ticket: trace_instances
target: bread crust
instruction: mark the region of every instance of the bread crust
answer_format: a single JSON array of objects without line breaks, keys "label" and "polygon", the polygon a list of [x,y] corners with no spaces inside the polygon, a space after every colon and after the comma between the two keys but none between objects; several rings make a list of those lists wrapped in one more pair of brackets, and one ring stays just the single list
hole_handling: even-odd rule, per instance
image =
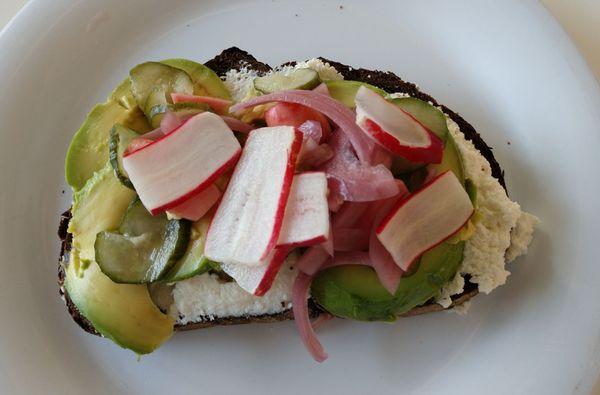
[{"label": "bread crust", "polygon": [[[441,107],[444,112],[459,126],[466,139],[471,141],[474,145],[490,163],[493,175],[506,190],[503,171],[496,160],[491,149],[483,140],[473,127],[457,113],[440,104],[431,96],[423,92],[414,84],[403,80],[392,72],[385,72],[376,70],[356,69],[338,62],[323,58],[319,58],[331,65],[347,79],[365,82],[378,87],[388,92],[401,92]],[[71,215],[70,210],[61,215],[58,233],[61,243],[58,276],[59,291],[73,320],[85,331],[95,335],[100,335],[93,326],[78,310],[69,297],[64,287],[65,272],[64,268],[69,259],[72,236],[67,230]],[[224,76],[228,70],[246,68],[265,73],[271,70],[270,66],[257,60],[254,56],[236,47],[231,47],[204,64],[220,76]],[[280,313],[256,316],[229,317],[209,319],[198,322],[175,326],[175,331],[185,331],[218,326],[257,323],[269,323],[293,319],[293,314],[290,309]],[[463,304],[478,294],[477,286],[466,279],[464,292],[452,297],[452,303],[447,309]],[[441,311],[446,309],[433,300],[415,308],[400,316],[406,317]],[[317,317],[322,311],[313,300],[309,300],[309,314],[313,317]]]}]

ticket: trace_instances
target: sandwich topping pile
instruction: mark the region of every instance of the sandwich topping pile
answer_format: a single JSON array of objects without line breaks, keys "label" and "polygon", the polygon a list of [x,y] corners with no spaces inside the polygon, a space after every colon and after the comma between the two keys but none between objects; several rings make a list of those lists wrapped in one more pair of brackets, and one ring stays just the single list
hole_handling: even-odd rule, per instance
[{"label": "sandwich topping pile", "polygon": [[73,191],[73,205],[63,219],[59,284],[72,317],[87,331],[104,336],[139,354],[151,353],[176,331],[217,325],[294,319],[301,339],[316,361],[328,358],[314,331],[315,323],[335,316],[360,321],[393,321],[398,317],[451,308],[465,312],[470,298],[479,292],[488,293],[505,282],[509,274],[505,265],[526,252],[538,220],[508,198],[500,169],[489,148],[465,120],[390,73],[372,72],[318,59],[291,63],[272,69],[235,47],[204,64],[182,59],[143,63],[130,70],[130,75],[103,104],[96,106],[73,138],[66,159],[66,178]]}]

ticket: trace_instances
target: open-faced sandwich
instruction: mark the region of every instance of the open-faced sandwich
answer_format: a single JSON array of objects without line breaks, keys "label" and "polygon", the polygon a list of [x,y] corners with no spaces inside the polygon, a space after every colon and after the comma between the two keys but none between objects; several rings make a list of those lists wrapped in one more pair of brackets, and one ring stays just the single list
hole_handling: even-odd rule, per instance
[{"label": "open-faced sandwich", "polygon": [[59,232],[62,242],[59,276],[60,291],[74,320],[88,332],[105,337],[141,355],[153,351],[177,331],[223,325],[295,319],[302,340],[317,362],[328,357],[314,334],[313,321],[336,317],[362,321],[392,321],[399,317],[451,309],[466,311],[467,302],[479,292],[488,293],[507,280],[506,264],[527,251],[537,219],[508,198],[502,172],[491,151],[471,125],[454,112],[390,72],[356,69],[322,58],[287,63],[274,69],[234,47],[203,64],[181,59],[142,63],[131,70],[129,77],[101,104],[94,108],[72,140],[66,159],[66,180],[73,190],[73,206],[63,215]]}]

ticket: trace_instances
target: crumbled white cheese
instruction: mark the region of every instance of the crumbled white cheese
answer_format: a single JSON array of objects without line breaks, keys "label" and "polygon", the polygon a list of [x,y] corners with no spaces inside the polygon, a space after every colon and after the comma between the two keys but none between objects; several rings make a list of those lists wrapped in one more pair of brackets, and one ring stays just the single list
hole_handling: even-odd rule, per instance
[{"label": "crumbled white cheese", "polygon": [[505,257],[507,262],[510,263],[520,256],[526,253],[533,236],[534,227],[540,222],[539,218],[529,213],[523,212],[519,218],[516,225],[511,232],[511,244],[506,252]]},{"label": "crumbled white cheese", "polygon": [[[322,81],[331,80],[340,80],[344,79],[342,75],[332,66],[328,63],[316,58],[313,58],[306,61],[299,62],[291,69],[307,68],[311,69],[317,72],[319,76]],[[288,70],[288,72],[292,70]]]},{"label": "crumbled white cheese", "polygon": [[533,228],[537,221],[537,217],[522,212],[520,206],[508,198],[504,190],[497,180],[491,174],[491,168],[489,163],[470,141],[467,141],[456,123],[447,116],[447,123],[449,130],[456,142],[463,159],[466,176],[477,186],[477,206],[478,216],[475,222],[475,231],[472,237],[465,243],[464,258],[456,277],[443,287],[437,302],[447,308],[451,303],[450,296],[463,292],[464,280],[462,276],[467,274],[471,276],[470,281],[477,284],[480,292],[488,293],[497,287],[504,284],[509,274],[505,267],[506,261],[512,257],[524,253],[531,239]]},{"label": "crumbled white cheese", "polygon": [[410,97],[410,95],[406,93],[398,92],[397,92],[387,95],[388,100],[389,99],[393,99],[404,98]]},{"label": "crumbled white cheese", "polygon": [[226,87],[229,91],[232,99],[235,102],[240,102],[246,97],[249,91],[253,86],[253,80],[260,74],[256,71],[245,67],[243,67],[239,70],[232,69],[227,72],[223,81]]},{"label": "crumbled white cheese", "polygon": [[278,274],[271,289],[262,297],[257,297],[245,291],[234,282],[222,282],[217,275],[207,273],[176,283],[172,293],[174,301],[169,310],[169,314],[180,324],[184,324],[204,320],[212,320],[219,317],[230,317],[253,316],[268,314],[276,314],[291,308],[292,292],[293,283],[297,272],[293,267],[296,259],[294,255],[290,255]]}]

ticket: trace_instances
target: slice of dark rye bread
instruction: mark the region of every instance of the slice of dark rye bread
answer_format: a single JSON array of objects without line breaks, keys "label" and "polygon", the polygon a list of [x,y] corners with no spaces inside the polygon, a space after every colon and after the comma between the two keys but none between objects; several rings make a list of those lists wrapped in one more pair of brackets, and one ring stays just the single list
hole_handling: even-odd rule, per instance
[{"label": "slice of dark rye bread", "polygon": [[[331,65],[347,79],[366,82],[391,93],[396,92],[406,93],[413,97],[439,105],[436,100],[427,94],[420,91],[414,83],[406,82],[391,72],[353,68],[344,64],[326,59],[319,58]],[[66,231],[72,214],[68,211],[61,216],[58,234],[61,241],[61,246],[58,273],[59,292],[64,299],[68,310],[74,321],[86,331],[93,334],[100,335],[93,326],[78,310],[69,297],[64,288],[64,280],[65,276],[64,265],[68,260],[71,244],[71,235]],[[231,69],[240,69],[245,68],[265,73],[273,69],[270,66],[257,60],[254,56],[236,47],[225,50],[214,58],[204,64],[222,77]],[[253,323],[266,323],[293,319],[293,314],[290,309],[278,314],[268,314],[256,316],[224,317],[181,325],[176,325],[175,329],[179,331],[196,329],[224,325],[231,325]],[[472,126],[459,115],[443,105],[440,105],[444,112],[459,125],[461,131],[474,145],[490,163],[493,175],[506,190],[503,173],[490,148]],[[469,282],[468,277],[462,294],[453,296],[451,308],[463,304],[478,293],[477,285]],[[445,310],[442,306],[431,300],[424,305],[417,307],[402,315],[404,317]],[[315,317],[323,312],[313,301],[309,299],[309,309],[311,316]]]}]

